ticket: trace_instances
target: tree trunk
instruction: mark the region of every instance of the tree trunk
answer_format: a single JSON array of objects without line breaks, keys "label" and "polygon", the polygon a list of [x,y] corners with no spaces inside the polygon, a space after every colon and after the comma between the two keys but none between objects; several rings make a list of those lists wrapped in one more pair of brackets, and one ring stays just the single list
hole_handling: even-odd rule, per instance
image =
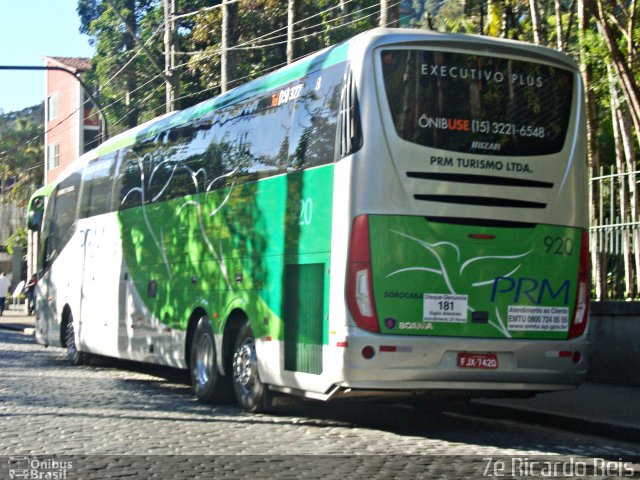
[{"label": "tree trunk", "polygon": [[[125,118],[125,123],[128,128],[132,128],[138,125],[138,113],[139,109],[134,105],[130,94],[135,91],[137,87],[137,78],[135,64],[135,59],[126,71],[125,78],[126,87],[125,94],[125,103],[128,109]],[[132,51],[135,46],[135,40],[132,35],[137,34],[136,9],[135,0],[125,0],[123,7],[126,12],[124,20],[133,34],[124,33],[124,47],[127,52]]]},{"label": "tree trunk", "polygon": [[556,25],[557,47],[558,51],[563,51],[563,30],[562,21],[561,4],[561,0],[555,0],[555,7]]},{"label": "tree trunk", "polygon": [[[635,182],[636,177],[634,173],[635,165],[635,147],[633,137],[633,129],[632,124],[628,110],[625,104],[625,108],[620,110],[619,121],[625,162],[622,167],[627,174],[622,180],[627,197],[627,199],[624,205],[626,212],[626,218],[625,222],[639,222],[638,205],[637,186]],[[637,225],[635,229],[631,227],[625,229],[625,249],[629,250],[628,257],[624,260],[629,264],[628,268],[630,272],[627,285],[627,298],[636,297],[640,292],[640,288],[638,288],[638,277],[640,273],[640,252],[637,247],[633,248],[634,238],[634,232],[637,236],[640,225]]]},{"label": "tree trunk", "polygon": [[539,0],[529,0],[531,15],[532,25],[533,29],[534,43],[538,45],[545,45],[546,41],[544,38],[544,34],[541,23],[542,23],[538,1]]},{"label": "tree trunk", "polygon": [[[580,52],[580,67],[584,84],[587,122],[587,139],[588,169],[591,178],[597,177],[600,172],[600,165],[597,141],[596,95],[589,89],[593,82],[591,68],[587,65],[586,58],[585,32],[588,28],[589,21],[585,9],[584,0],[578,0],[578,32]],[[599,230],[591,235],[591,255],[592,277],[597,301],[606,298],[606,275],[605,266],[606,256],[599,241],[601,237]],[[591,226],[598,226],[598,206],[600,199],[600,186],[598,182],[590,181],[590,201],[589,205]]]},{"label": "tree trunk", "polygon": [[[615,76],[610,65],[607,65],[608,78],[611,103],[611,110],[616,159],[616,170],[619,175],[623,175],[625,171],[626,163],[626,156],[628,153],[628,139],[624,138],[626,134],[630,133],[626,127],[625,116],[623,110],[624,106],[620,103],[617,84]],[[632,272],[631,253],[630,230],[626,227],[622,227],[616,230],[622,236],[622,250],[624,270],[624,278],[623,295],[625,298],[629,297],[633,285]],[[627,189],[627,184],[624,176],[611,179],[611,190],[617,190],[618,205],[619,205],[617,218],[612,218],[610,222],[617,223],[626,224],[628,220]]]}]

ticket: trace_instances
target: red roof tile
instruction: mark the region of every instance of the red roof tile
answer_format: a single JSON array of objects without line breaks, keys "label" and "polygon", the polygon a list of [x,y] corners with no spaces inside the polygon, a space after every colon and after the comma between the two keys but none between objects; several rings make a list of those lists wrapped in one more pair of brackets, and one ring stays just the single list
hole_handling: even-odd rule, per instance
[{"label": "red roof tile", "polygon": [[81,73],[90,69],[91,67],[91,59],[87,58],[71,57],[50,57],[44,56],[43,59],[47,62],[51,62],[56,63],[73,71],[76,73]]}]

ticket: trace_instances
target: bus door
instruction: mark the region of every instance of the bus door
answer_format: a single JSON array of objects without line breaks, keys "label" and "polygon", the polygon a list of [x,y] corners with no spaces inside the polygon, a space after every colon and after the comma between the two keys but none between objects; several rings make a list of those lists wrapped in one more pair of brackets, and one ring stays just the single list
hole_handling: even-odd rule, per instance
[{"label": "bus door", "polygon": [[116,157],[115,153],[91,160],[85,171],[79,216],[83,221],[84,230],[82,287],[81,306],[81,318],[82,324],[81,345],[86,345],[91,351],[107,355],[117,355],[118,315],[117,301],[120,264],[119,232],[116,215],[111,212],[112,207],[111,202],[112,176]]},{"label": "bus door", "polygon": [[108,303],[109,297],[108,293],[112,286],[107,285],[105,275],[108,268],[107,263],[113,260],[103,250],[101,243],[101,238],[104,234],[104,230],[87,229],[84,233],[83,269],[81,299],[81,328],[80,335],[82,344],[87,346],[91,350],[99,353],[108,354],[114,346],[112,331],[109,324],[114,306]]}]

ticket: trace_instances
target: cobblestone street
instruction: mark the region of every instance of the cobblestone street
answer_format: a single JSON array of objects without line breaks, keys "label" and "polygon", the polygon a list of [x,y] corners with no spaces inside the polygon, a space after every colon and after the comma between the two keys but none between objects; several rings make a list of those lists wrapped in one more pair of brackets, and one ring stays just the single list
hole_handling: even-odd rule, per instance
[{"label": "cobblestone street", "polygon": [[[375,455],[379,457],[423,455],[475,455],[479,456],[534,455],[573,455],[613,459],[640,458],[640,445],[504,420],[485,419],[453,404],[448,406],[426,404],[418,406],[405,403],[367,402],[330,404],[298,403],[272,415],[248,415],[233,404],[211,406],[198,403],[194,398],[185,373],[103,359],[94,359],[88,367],[68,367],[64,350],[36,345],[31,336],[20,332],[0,331],[0,453],[7,455],[190,455],[254,455],[272,461],[279,456],[329,455],[334,456]],[[321,459],[304,461],[327,465]]]}]

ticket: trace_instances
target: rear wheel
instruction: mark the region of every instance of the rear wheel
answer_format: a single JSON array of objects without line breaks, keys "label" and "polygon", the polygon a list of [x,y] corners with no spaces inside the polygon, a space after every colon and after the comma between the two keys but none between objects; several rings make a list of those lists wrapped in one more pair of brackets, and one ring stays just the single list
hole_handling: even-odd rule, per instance
[{"label": "rear wheel", "polygon": [[190,357],[190,371],[192,384],[196,395],[199,401],[210,403],[219,399],[220,395],[220,376],[217,368],[215,344],[211,325],[207,317],[203,316],[198,321],[193,338]]},{"label": "rear wheel", "polygon": [[74,366],[86,364],[87,357],[85,353],[78,350],[75,333],[74,323],[72,314],[69,313],[65,329],[65,343],[67,350],[67,357],[69,362]]},{"label": "rear wheel", "polygon": [[245,320],[236,339],[233,357],[232,370],[234,392],[237,400],[243,409],[249,412],[257,412],[269,410],[272,405],[272,394],[268,389],[266,385],[260,380],[257,367],[257,358],[255,344],[255,339],[249,321]]}]

